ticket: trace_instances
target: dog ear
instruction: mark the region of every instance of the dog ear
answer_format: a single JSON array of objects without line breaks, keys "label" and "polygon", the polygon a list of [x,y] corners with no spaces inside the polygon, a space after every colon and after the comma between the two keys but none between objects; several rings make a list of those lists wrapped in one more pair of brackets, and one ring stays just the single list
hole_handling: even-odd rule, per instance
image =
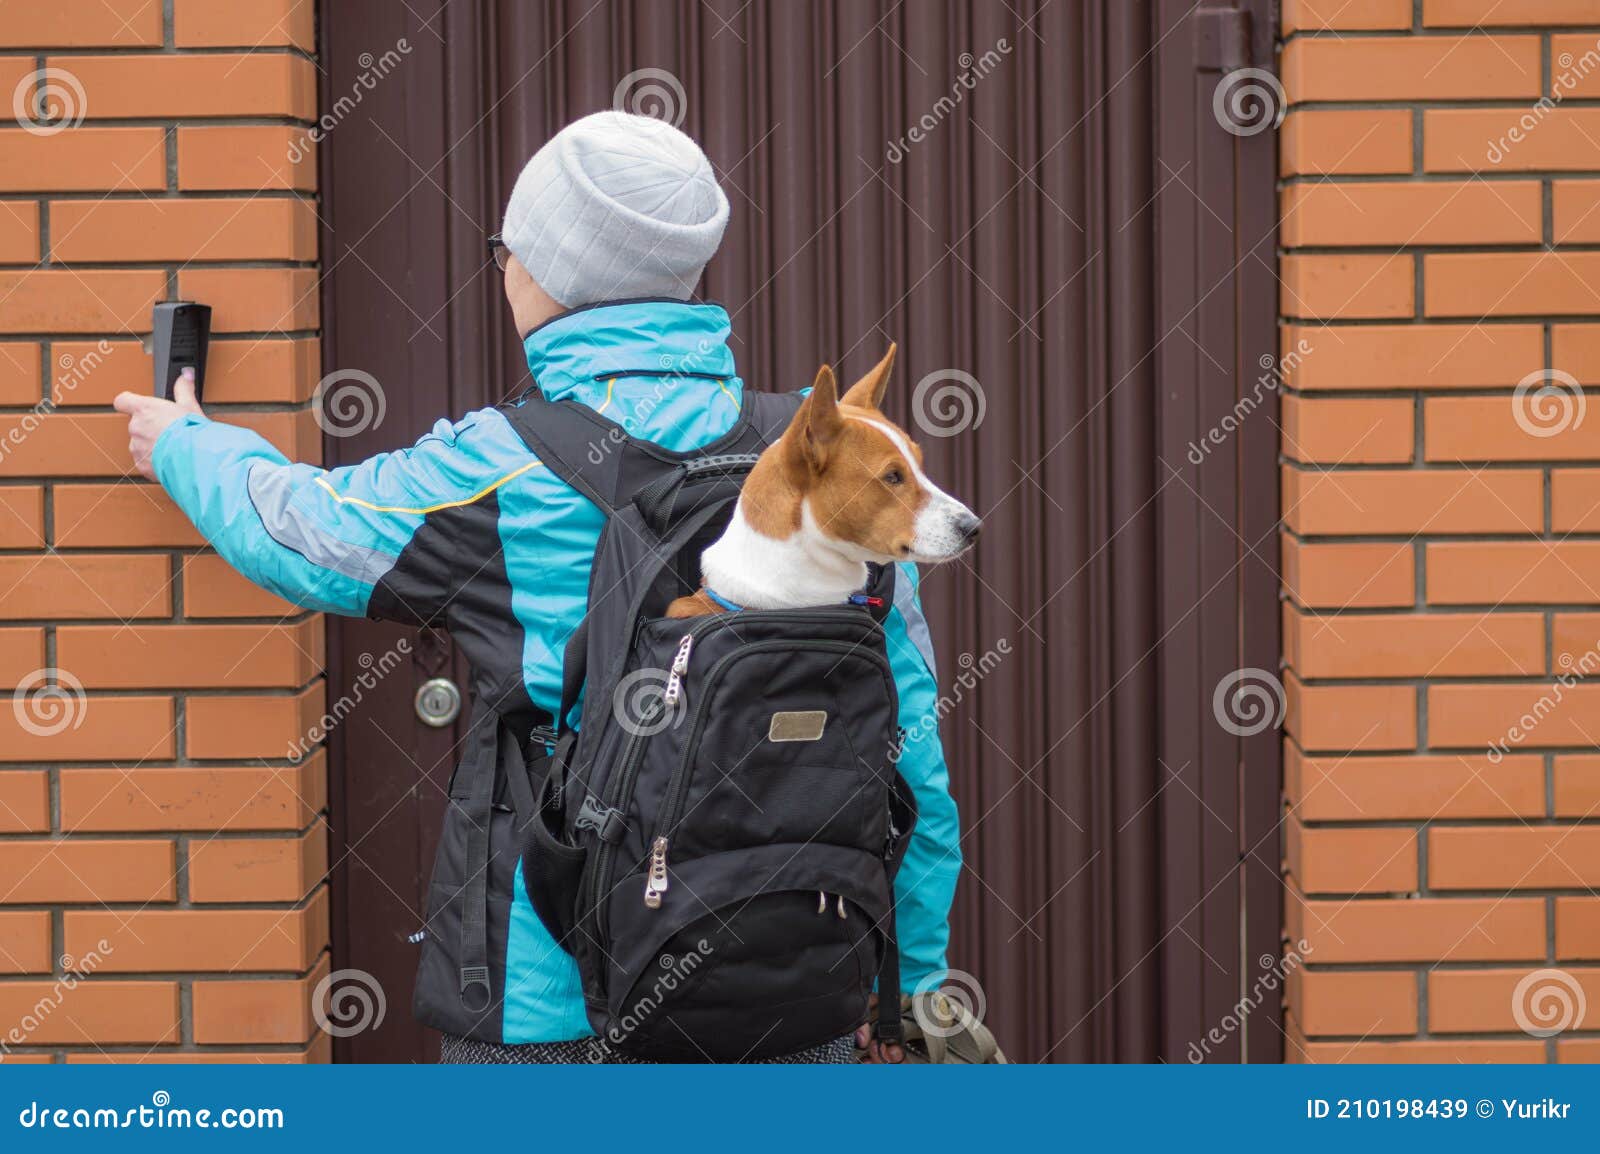
[{"label": "dog ear", "polygon": [[797,411],[791,427],[797,435],[792,439],[804,466],[820,473],[826,464],[831,446],[843,428],[844,419],[838,408],[836,379],[831,367],[825,364],[820,368],[810,393]]},{"label": "dog ear", "polygon": [[880,362],[854,385],[842,398],[842,403],[864,408],[880,410],[897,351],[897,345],[891,341],[887,352]]}]

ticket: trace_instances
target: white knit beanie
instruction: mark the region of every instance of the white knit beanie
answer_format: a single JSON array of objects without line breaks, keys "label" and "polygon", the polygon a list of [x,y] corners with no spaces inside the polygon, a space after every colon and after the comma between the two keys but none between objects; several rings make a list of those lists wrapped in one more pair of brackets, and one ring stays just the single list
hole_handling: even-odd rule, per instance
[{"label": "white knit beanie", "polygon": [[730,208],[706,156],[691,138],[664,120],[609,110],[587,116],[567,126],[537,151],[521,172],[504,213],[501,239],[545,293],[567,309],[609,300],[658,296],[689,299],[704,267],[720,245]]}]

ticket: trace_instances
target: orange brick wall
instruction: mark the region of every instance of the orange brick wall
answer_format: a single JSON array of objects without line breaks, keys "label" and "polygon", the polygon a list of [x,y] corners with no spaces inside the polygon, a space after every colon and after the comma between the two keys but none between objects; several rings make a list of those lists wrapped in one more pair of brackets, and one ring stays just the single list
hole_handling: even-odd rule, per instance
[{"label": "orange brick wall", "polygon": [[[1308,941],[1307,965],[1288,981],[1289,1061],[1600,1061],[1600,867],[1600,412],[1583,413],[1600,373],[1600,250],[1600,125],[1600,47],[1600,0],[1285,0],[1281,73],[1290,110],[1280,132],[1283,349],[1307,349],[1286,372],[1282,414],[1283,622],[1286,672],[1287,936]],[[1548,1039],[1535,1032],[1561,1022],[1561,999],[1588,1012]]]},{"label": "orange brick wall", "polygon": [[207,402],[211,416],[256,428],[295,459],[317,461],[321,437],[308,406],[318,375],[316,164],[292,148],[317,114],[312,0],[13,0],[0,6],[0,98],[18,91],[24,116],[36,84],[50,84],[53,120],[0,126],[0,683],[17,691],[0,709],[0,1042],[11,1061],[325,1060],[329,1047],[309,1015],[309,991],[328,968],[324,757],[295,764],[284,756],[322,709],[322,621],[250,587],[210,552],[158,488],[129,478],[125,420],[109,407],[118,390],[151,390],[151,360],[142,345],[154,301],[194,297],[215,306]]}]

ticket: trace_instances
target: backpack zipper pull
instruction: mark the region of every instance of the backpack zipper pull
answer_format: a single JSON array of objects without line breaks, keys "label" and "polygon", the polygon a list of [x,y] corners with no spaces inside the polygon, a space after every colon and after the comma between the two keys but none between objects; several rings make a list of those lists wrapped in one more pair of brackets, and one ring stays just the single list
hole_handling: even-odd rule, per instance
[{"label": "backpack zipper pull", "polygon": [[682,691],[682,678],[686,675],[694,640],[692,634],[686,634],[680,642],[670,670],[663,696],[666,705],[670,707],[678,704]]},{"label": "backpack zipper pull", "polygon": [[668,840],[663,836],[656,838],[652,844],[644,896],[644,903],[648,909],[656,909],[660,907],[663,895],[669,887],[667,868]]}]

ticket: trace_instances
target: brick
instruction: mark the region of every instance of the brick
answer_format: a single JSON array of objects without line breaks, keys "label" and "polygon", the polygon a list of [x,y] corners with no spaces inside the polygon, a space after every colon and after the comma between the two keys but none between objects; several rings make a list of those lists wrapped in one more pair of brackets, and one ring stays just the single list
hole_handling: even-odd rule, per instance
[{"label": "brick", "polygon": [[1280,238],[1285,247],[1359,245],[1380,246],[1479,244],[1533,244],[1542,240],[1542,188],[1538,182],[1434,182],[1425,183],[1295,184],[1284,190]]},{"label": "brick", "polygon": [[1600,685],[1580,684],[1561,686],[1553,680],[1546,683],[1507,685],[1434,685],[1427,688],[1430,744],[1436,747],[1471,747],[1484,750],[1492,746],[1529,748],[1571,745],[1590,746],[1598,743],[1593,734],[1600,734]]},{"label": "brick", "polygon": [[1278,130],[1280,176],[1317,175],[1396,174],[1413,171],[1413,118],[1408,109],[1378,110],[1296,109],[1289,113]]},{"label": "brick", "polygon": [[1343,464],[1387,464],[1411,462],[1413,452],[1413,405],[1409,400],[1393,399],[1343,398],[1305,399],[1291,394],[1283,396],[1281,410],[1282,453],[1290,459],[1310,463]]},{"label": "brick", "polygon": [[37,269],[0,271],[0,299],[6,302],[0,313],[0,332],[148,332],[152,306],[166,295],[166,275],[161,270],[67,270]]},{"label": "brick", "polygon": [[68,911],[64,917],[66,952],[81,955],[83,948],[103,939],[111,948],[98,972],[170,972],[287,971],[299,974],[309,969],[328,943],[328,897],[323,889],[301,908],[277,910],[214,910]]},{"label": "brick", "polygon": [[1594,169],[1595,141],[1600,140],[1600,109],[1568,106],[1552,108],[1473,109],[1430,109],[1424,112],[1424,167],[1427,172],[1505,172]]},{"label": "brick", "polygon": [[[49,831],[50,824],[48,775],[44,771],[21,770],[0,770],[0,833],[11,834]],[[19,679],[8,679],[9,684],[16,684]]]},{"label": "brick", "polygon": [[1286,678],[1287,713],[1285,727],[1306,751],[1361,750],[1402,750],[1416,747],[1416,691],[1409,686],[1356,686],[1342,685],[1304,686],[1294,675]]},{"label": "brick", "polygon": [[1484,100],[1502,98],[1538,98],[1541,86],[1540,40],[1536,36],[1396,37],[1328,38],[1297,38],[1285,46],[1280,63],[1289,102],[1322,101],[1407,101]]},{"label": "brick", "polygon": [[1484,961],[1536,961],[1545,955],[1545,904],[1542,898],[1420,898],[1306,901],[1301,915],[1301,934],[1318,963],[1418,963]]},{"label": "brick", "polygon": [[57,732],[47,730],[62,721],[63,715],[57,712],[42,719],[47,731],[40,732],[38,723],[32,730],[24,727],[14,710],[0,710],[0,762],[132,760],[176,757],[173,700],[159,697],[82,698],[69,716],[73,720]]},{"label": "brick", "polygon": [[203,545],[205,540],[159,486],[139,484],[115,485],[57,485],[53,491],[55,545],[60,548],[175,547]]},{"label": "brick", "polygon": [[318,275],[311,269],[210,269],[188,268],[179,273],[179,293],[185,299],[204,300],[213,306],[213,333],[311,330],[320,326]]},{"label": "brick", "polygon": [[[1557,1039],[1557,1062],[1564,1064],[1600,1064],[1600,1038],[1586,1037]],[[1591,1015],[1587,1020],[1593,1020]]]},{"label": "brick", "polygon": [[1581,541],[1533,542],[1463,542],[1429,543],[1426,548],[1427,600],[1432,604],[1520,605],[1549,603],[1600,604],[1600,542]]},{"label": "brick", "polygon": [[1556,181],[1553,185],[1553,237],[1556,244],[1594,243],[1600,240],[1600,182],[1574,181]]},{"label": "brick", "polygon": [[[176,982],[111,982],[90,980],[76,983],[70,987],[54,982],[0,983],[0,1019],[31,1045],[148,1044],[179,1041],[179,989]],[[51,1006],[47,1013],[35,1010],[41,1001]]]},{"label": "brick", "polygon": [[1399,893],[1417,889],[1418,872],[1418,841],[1416,831],[1401,828],[1359,829],[1332,827],[1307,827],[1292,817],[1285,825],[1287,869],[1304,893]]},{"label": "brick", "polygon": [[197,1044],[267,1045],[303,1043],[315,1036],[318,1027],[312,1013],[312,998],[317,986],[330,971],[330,962],[325,957],[307,977],[296,980],[268,980],[198,981],[193,986],[194,1033]]},{"label": "brick", "polygon": [[1285,0],[1282,11],[1282,26],[1284,33],[1332,31],[1409,29],[1412,22],[1412,6],[1410,0]]},{"label": "brick", "polygon": [[1545,812],[1545,774],[1540,756],[1511,754],[1496,762],[1483,755],[1446,755],[1407,757],[1309,757],[1290,746],[1285,757],[1285,790],[1293,811],[1307,821],[1423,820],[1489,818],[1496,819],[1542,817]]},{"label": "brick", "polygon": [[1558,960],[1600,960],[1600,900],[1589,897],[1557,897],[1555,901],[1555,955]]},{"label": "brick", "polygon": [[1459,889],[1490,890],[1587,888],[1600,881],[1600,826],[1541,826],[1517,828],[1474,827],[1462,828],[1433,828],[1428,833],[1429,887],[1435,890]]},{"label": "brick", "polygon": [[68,1051],[66,1055],[66,1063],[74,1065],[206,1065],[224,1064],[235,1066],[274,1065],[293,1065],[331,1062],[330,1038],[323,1036],[301,1051],[275,1051],[253,1052],[232,1050],[184,1051],[157,1047],[129,1052]]},{"label": "brick", "polygon": [[1554,670],[1588,677],[1600,671],[1600,614],[1586,613],[1563,613],[1554,615],[1552,630],[1552,657]]},{"label": "brick", "polygon": [[[171,688],[202,686],[208,689],[300,687],[320,672],[323,664],[323,629],[319,620],[312,619],[296,625],[222,625],[60,626],[56,631],[56,660],[62,668],[70,669],[88,689]],[[165,570],[167,558],[149,558]]]},{"label": "brick", "polygon": [[41,399],[40,346],[34,342],[6,342],[0,345],[0,405],[31,406]]},{"label": "brick", "polygon": [[1282,575],[1284,587],[1293,601],[1305,607],[1338,609],[1412,606],[1415,601],[1414,556],[1412,547],[1404,544],[1368,543],[1301,542],[1286,534],[1283,538]]},{"label": "brick", "polygon": [[[170,562],[164,557],[149,555],[0,555],[0,619],[112,618],[122,621],[163,617],[170,615]],[[112,631],[126,628],[119,624]]]},{"label": "brick", "polygon": [[0,903],[13,904],[136,902],[174,901],[176,894],[176,860],[172,841],[48,841],[31,840],[25,841],[0,841]]},{"label": "brick", "polygon": [[190,897],[195,903],[299,901],[326,879],[328,864],[326,827],[319,824],[300,838],[214,838],[191,842],[189,861]]},{"label": "brick", "polygon": [[1600,252],[1549,251],[1536,253],[1497,253],[1431,254],[1424,256],[1426,311],[1428,316],[1521,316],[1541,314],[1565,315],[1600,313]]},{"label": "brick", "polygon": [[178,187],[185,191],[281,190],[314,191],[318,183],[313,148],[305,146],[305,130],[286,125],[231,126],[179,127],[177,135]]},{"label": "brick", "polygon": [[1551,36],[1551,76],[1550,95],[1559,101],[1569,98],[1594,98],[1600,91],[1600,78],[1596,75],[1600,67],[1600,49],[1594,31],[1580,34]]},{"label": "brick", "polygon": [[1543,528],[1543,477],[1533,470],[1450,470],[1410,471],[1370,470],[1319,474],[1284,468],[1282,486],[1285,524],[1302,535],[1394,534],[1535,533]]},{"label": "brick", "polygon": [[67,414],[58,412],[50,414],[0,414],[0,477],[69,476],[122,476],[133,468],[127,450],[127,418],[119,414]]},{"label": "brick", "polygon": [[193,618],[259,617],[283,618],[301,613],[301,609],[255,585],[215,554],[202,554],[185,558],[182,571],[184,607],[185,616]]},{"label": "brick", "polygon": [[[1585,1018],[1575,1015],[1576,1006],[1564,1009],[1555,997],[1573,997],[1561,981],[1548,978],[1536,981],[1519,995],[1518,986],[1534,972],[1526,968],[1467,971],[1431,971],[1428,975],[1428,1025],[1431,1033],[1481,1033],[1522,1031],[1526,1025],[1553,1027],[1566,1020],[1569,1029],[1583,1028]],[[1584,996],[1600,999],[1600,971],[1571,970],[1564,973],[1584,990]],[[1591,1027],[1597,1019],[1588,1019]]]},{"label": "brick", "polygon": [[218,759],[292,756],[290,752],[321,722],[325,708],[325,684],[319,681],[296,695],[191,697],[186,706],[187,734],[187,755],[194,758]]},{"label": "brick", "polygon": [[1500,1041],[1461,1040],[1457,1041],[1424,1040],[1385,1042],[1341,1042],[1309,1043],[1294,1056],[1308,1063],[1350,1064],[1539,1064],[1544,1062],[1545,1049],[1542,1042],[1531,1039]]},{"label": "brick", "polygon": [[1333,972],[1301,968],[1290,975],[1287,985],[1288,998],[1305,1033],[1359,1037],[1414,1034],[1417,1030],[1418,1000],[1416,976],[1410,972]]},{"label": "brick", "polygon": [[1554,760],[1553,787],[1554,817],[1589,818],[1600,812],[1600,756],[1590,755],[1557,756]]},{"label": "brick", "polygon": [[151,393],[152,361],[140,342],[128,340],[100,341],[56,341],[52,343],[50,398],[56,406],[109,406],[117,393],[127,390]]},{"label": "brick", "polygon": [[254,54],[136,55],[112,56],[48,56],[47,65],[74,73],[83,89],[89,118],[285,116],[308,121],[316,115],[317,99],[315,69],[310,60],[289,54],[262,53]]},{"label": "brick", "polygon": [[308,409],[297,412],[234,412],[227,414],[225,423],[248,429],[260,435],[291,460],[312,464],[320,462],[322,443],[322,435],[313,410]]},{"label": "brick", "polygon": [[1425,456],[1429,462],[1466,463],[1489,461],[1580,460],[1600,458],[1600,421],[1583,421],[1580,416],[1587,400],[1558,383],[1551,384],[1549,393],[1528,392],[1525,396],[1428,398],[1424,406]]},{"label": "brick", "polygon": [[[1588,324],[1558,324],[1552,326],[1552,367],[1575,376],[1582,382],[1595,380],[1600,374],[1600,325]],[[1542,364],[1534,367],[1543,368]]]},{"label": "brick", "polygon": [[0,48],[119,47],[155,47],[163,43],[162,0],[53,0],[48,4],[8,4],[4,21],[0,21]]},{"label": "brick", "polygon": [[1284,647],[1286,660],[1302,678],[1418,678],[1541,674],[1545,668],[1543,616],[1539,614],[1443,614],[1316,617],[1301,614],[1291,606],[1284,607]]},{"label": "brick", "polygon": [[1511,388],[1529,374],[1544,368],[1543,327],[1534,324],[1472,325],[1429,324],[1425,325],[1383,325],[1314,329],[1291,325],[1286,329],[1286,343],[1291,345],[1304,337],[1314,350],[1298,360],[1286,373],[1286,384],[1299,391],[1340,390]]},{"label": "brick", "polygon": [[41,245],[38,204],[30,201],[0,201],[0,264],[35,264],[41,259]]},{"label": "brick", "polygon": [[[0,628],[0,684],[14,687],[45,664],[44,632],[42,628]],[[0,814],[0,826],[4,825],[4,816]]]},{"label": "brick", "polygon": [[1502,25],[1527,26],[1577,24],[1600,22],[1600,0],[1521,0],[1513,5],[1500,0],[1423,0],[1423,24],[1427,27],[1456,27],[1475,28]]},{"label": "brick", "polygon": [[0,129],[0,192],[159,191],[166,188],[165,132],[159,127],[97,127],[84,125],[47,137],[21,128]]},{"label": "brick", "polygon": [[266,46],[294,46],[310,51],[314,45],[314,0],[173,0],[175,46],[182,48],[240,48],[253,49]]},{"label": "brick", "polygon": [[292,197],[256,197],[248,199],[212,198],[193,200],[174,198],[139,200],[54,201],[51,206],[52,256],[57,261],[152,261],[313,260],[317,251],[315,215],[309,203]]},{"label": "brick", "polygon": [[49,911],[14,911],[0,910],[0,974],[50,973],[53,965],[52,946],[51,915]]},{"label": "brick", "polygon": [[142,767],[131,769],[68,768],[60,770],[61,828],[73,832],[116,831],[297,831],[306,827],[327,804],[325,754],[319,751],[300,765],[287,767]]},{"label": "brick", "polygon": [[43,488],[35,485],[0,485],[0,549],[21,549],[41,547],[44,543]]},{"label": "brick", "polygon": [[1408,254],[1310,254],[1288,253],[1280,259],[1280,311],[1289,316],[1333,319],[1406,317],[1415,312],[1413,258]]},{"label": "brick", "polygon": [[205,387],[207,403],[278,403],[301,404],[310,400],[321,377],[320,342],[314,339],[217,340],[211,345]]}]

